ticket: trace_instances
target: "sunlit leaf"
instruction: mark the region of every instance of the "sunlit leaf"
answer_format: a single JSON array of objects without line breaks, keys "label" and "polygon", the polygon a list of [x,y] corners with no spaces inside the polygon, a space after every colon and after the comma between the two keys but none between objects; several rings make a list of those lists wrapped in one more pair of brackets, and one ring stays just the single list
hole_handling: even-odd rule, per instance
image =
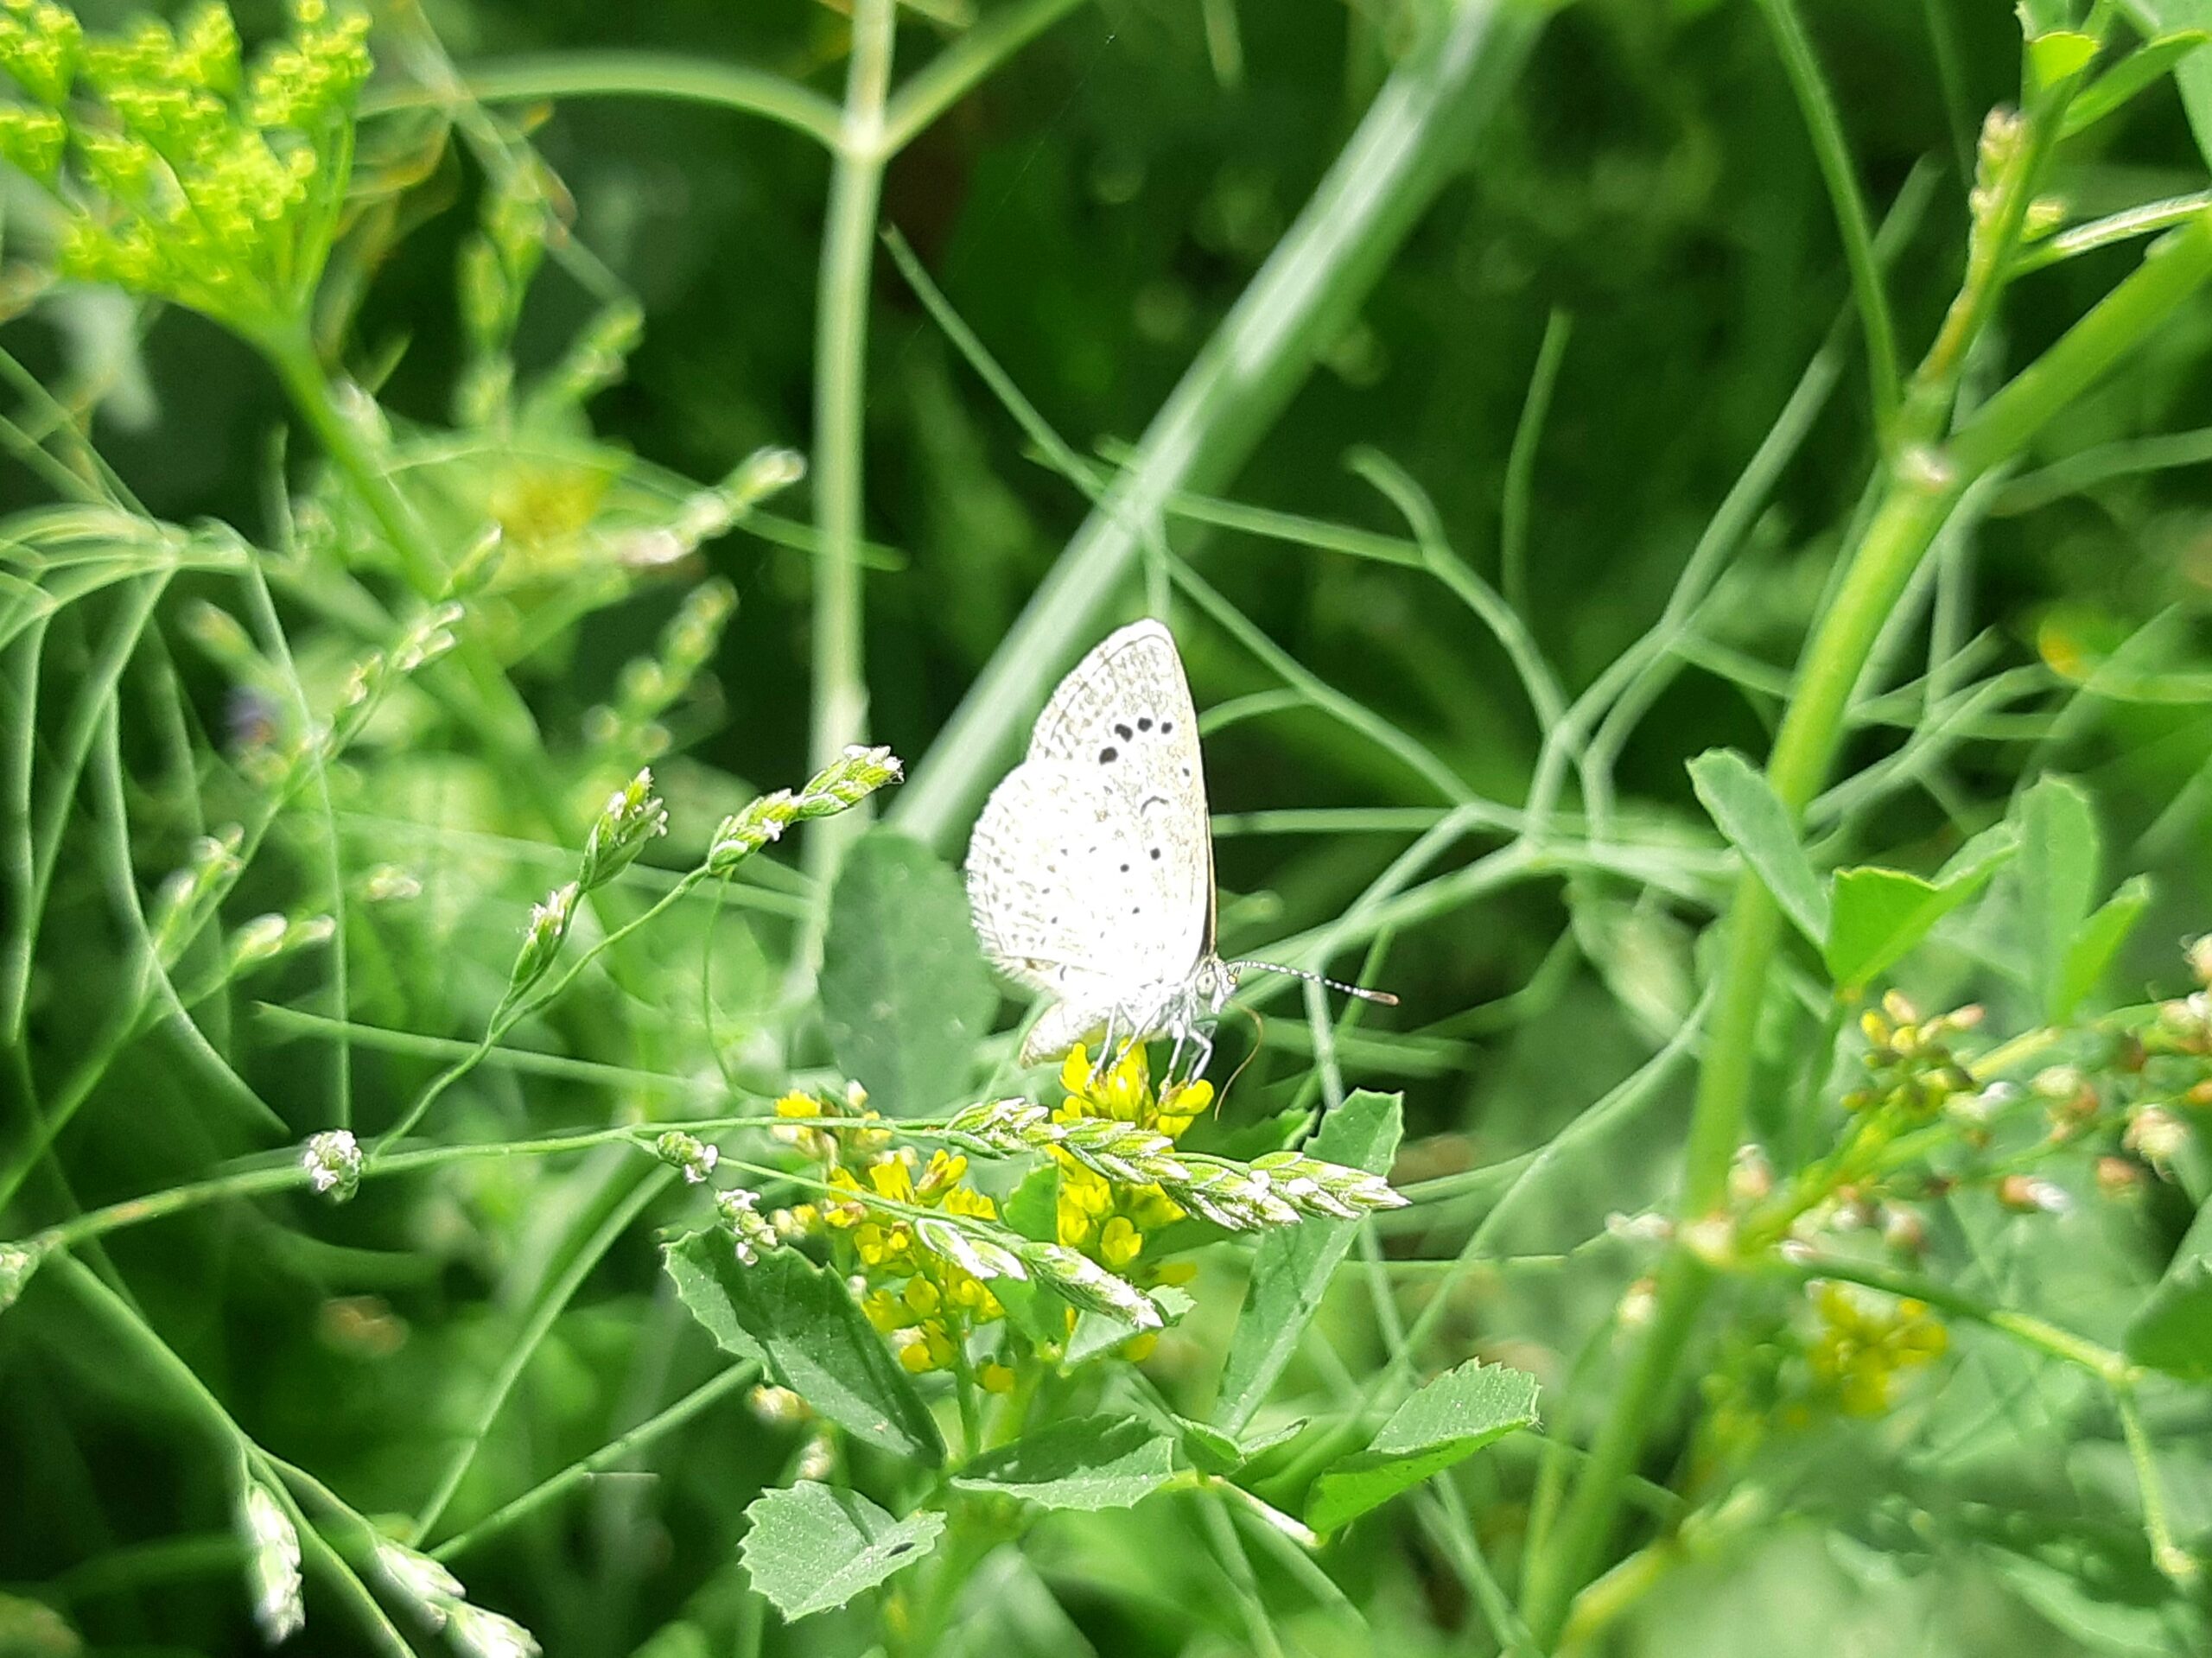
[{"label": "sunlit leaf", "polygon": [[1318,1477],[1306,1504],[1305,1520],[1317,1531],[1333,1530],[1510,1433],[1537,1423],[1537,1384],[1532,1376],[1510,1368],[1471,1361],[1437,1377],[1407,1399],[1383,1425],[1365,1449],[1336,1461]]},{"label": "sunlit leaf", "polygon": [[797,1619],[837,1607],[927,1555],[946,1525],[944,1515],[925,1510],[898,1520],[857,1492],[803,1481],[789,1488],[766,1491],[744,1510],[750,1527],[739,1548],[752,1585],[788,1619]]},{"label": "sunlit leaf", "polygon": [[[1338,1265],[1351,1245],[1360,1222],[1311,1218],[1288,1228],[1269,1230],[1255,1250],[1249,1287],[1224,1369],[1214,1420],[1233,1434],[1243,1431],[1294,1350]],[[1401,1136],[1402,1120],[1400,1096],[1363,1091],[1351,1095],[1328,1116],[1307,1149],[1317,1159],[1380,1173],[1388,1172]]]},{"label": "sunlit leaf", "polygon": [[855,1304],[842,1278],[791,1250],[771,1250],[750,1266],[738,1261],[728,1236],[707,1229],[665,1246],[665,1265],[681,1299],[725,1350],[764,1363],[778,1382],[798,1394],[814,1410],[870,1445],[933,1464],[942,1457],[942,1444],[935,1423],[908,1377]]},{"label": "sunlit leaf", "polygon": [[1143,1422],[1131,1418],[1094,1415],[1052,1424],[971,1459],[951,1481],[957,1488],[982,1494],[1010,1496],[1050,1509],[1100,1509],[1131,1507],[1173,1477],[1172,1441]]}]

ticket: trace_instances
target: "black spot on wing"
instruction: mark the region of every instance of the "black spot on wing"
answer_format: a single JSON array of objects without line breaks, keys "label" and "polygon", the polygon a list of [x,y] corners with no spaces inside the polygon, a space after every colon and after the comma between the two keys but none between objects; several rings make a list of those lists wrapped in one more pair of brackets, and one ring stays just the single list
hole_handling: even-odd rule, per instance
[{"label": "black spot on wing", "polygon": [[1111,764],[1119,758],[1119,752],[1116,747],[1109,745],[1101,748],[1099,757],[1100,764]]}]

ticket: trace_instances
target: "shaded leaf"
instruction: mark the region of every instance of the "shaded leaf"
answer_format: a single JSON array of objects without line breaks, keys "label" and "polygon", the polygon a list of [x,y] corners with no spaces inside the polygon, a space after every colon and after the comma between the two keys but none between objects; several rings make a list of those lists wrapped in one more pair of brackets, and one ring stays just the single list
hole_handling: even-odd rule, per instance
[{"label": "shaded leaf", "polygon": [[[1249,1422],[1298,1344],[1338,1263],[1351,1246],[1359,1222],[1309,1218],[1294,1226],[1268,1231],[1255,1249],[1247,1293],[1224,1367],[1213,1420],[1235,1435]],[[1402,1130],[1401,1097],[1363,1090],[1353,1094],[1329,1115],[1307,1148],[1313,1157],[1380,1174],[1389,1171]]]},{"label": "shaded leaf", "polygon": [[860,1311],[841,1278],[791,1250],[768,1251],[750,1267],[738,1261],[728,1236],[709,1229],[690,1235],[664,1247],[664,1261],[681,1299],[725,1350],[763,1362],[777,1381],[799,1394],[814,1410],[860,1439],[896,1454],[935,1464],[942,1458],[942,1443],[934,1421],[911,1382]]},{"label": "shaded leaf", "polygon": [[2150,903],[2152,889],[2147,878],[2138,875],[2126,881],[2078,928],[2066,954],[2062,977],[2061,1001],[2069,1010],[2077,1006],[2103,981],[2111,964]]},{"label": "shaded leaf", "polygon": [[1092,1510],[1130,1507],[1158,1489],[1173,1475],[1171,1439],[1135,1419],[1094,1415],[1057,1423],[973,1458],[951,1482],[957,1488],[975,1492],[1013,1496],[1048,1508]]},{"label": "shaded leaf", "polygon": [[[1071,1369],[1113,1350],[1142,1334],[1125,1320],[1103,1312],[1086,1309],[1079,1313],[1073,1331],[1068,1335],[1060,1365],[1064,1370]],[[1173,1285],[1155,1285],[1144,1292],[1160,1313],[1163,1327],[1173,1327],[1196,1305],[1187,1293]],[[1046,1288],[1038,1290],[1055,1318],[1063,1318],[1066,1304]]]},{"label": "shaded leaf", "polygon": [[1999,829],[1976,837],[1932,880],[1889,868],[1862,867],[1837,870],[1831,884],[1831,921],[1824,956],[1833,981],[1840,990],[1858,991],[1922,942],[1941,919],[1980,890],[1992,873],[2016,851],[2016,843],[2009,832]]},{"label": "shaded leaf", "polygon": [[1537,1384],[1532,1376],[1510,1368],[1471,1361],[1436,1378],[1408,1397],[1383,1425],[1365,1450],[1337,1460],[1317,1478],[1304,1517],[1316,1531],[1330,1531],[1370,1510],[1507,1434],[1537,1423]]},{"label": "shaded leaf", "polygon": [[2200,1255],[2182,1261],[2164,1277],[2126,1327],[2122,1347],[2131,1361],[2183,1380],[2201,1382],[2212,1382],[2212,1258]]},{"label": "shaded leaf", "polygon": [[1169,1418],[1186,1458],[1204,1471],[1217,1475],[1231,1474],[1265,1452],[1284,1444],[1299,1434],[1307,1424],[1305,1418],[1297,1419],[1262,1434],[1242,1440],[1213,1426],[1171,1413]]},{"label": "shaded leaf", "polygon": [[767,1598],[787,1619],[797,1619],[839,1606],[926,1555],[946,1525],[944,1515],[925,1510],[899,1520],[857,1493],[803,1481],[791,1487],[766,1491],[744,1510],[750,1526],[741,1545],[741,1557],[754,1589]]},{"label": "shaded leaf", "polygon": [[1697,796],[1724,835],[1766,886],[1789,920],[1817,947],[1823,943],[1828,932],[1828,904],[1802,846],[1793,818],[1764,777],[1734,750],[1711,750],[1691,760],[1688,768]]},{"label": "shaded leaf", "polygon": [[2100,860],[2098,829],[2088,798],[2077,785],[2061,777],[2047,776],[2026,792],[2020,804],[2020,849],[2018,873],[2028,979],[2044,1018],[2054,1023],[2062,1020],[2071,1008],[2066,1001],[2066,963],[2075,937],[2091,911]]},{"label": "shaded leaf", "polygon": [[892,1116],[932,1114],[964,1096],[975,1045],[988,1027],[998,998],[976,938],[960,879],[925,845],[895,831],[876,829],[855,843],[838,875],[831,900],[819,990],[823,1021],[839,1068],[868,1089],[873,1107]]},{"label": "shaded leaf", "polygon": [[2074,137],[2120,109],[2196,53],[2212,36],[2204,30],[2194,29],[2161,35],[2143,45],[2075,95],[2068,105],[2062,130],[2064,136]]}]

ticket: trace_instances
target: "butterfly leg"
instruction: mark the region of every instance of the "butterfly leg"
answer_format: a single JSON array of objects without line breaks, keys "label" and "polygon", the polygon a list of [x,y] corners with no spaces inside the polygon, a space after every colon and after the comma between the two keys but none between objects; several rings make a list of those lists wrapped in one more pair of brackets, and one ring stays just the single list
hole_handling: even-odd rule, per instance
[{"label": "butterfly leg", "polygon": [[1162,1075],[1160,1089],[1163,1093],[1178,1083],[1181,1074],[1179,1068],[1193,1034],[1187,1024],[1179,1021],[1173,1030],[1174,1040],[1167,1064]]},{"label": "butterfly leg", "polygon": [[1215,1044],[1211,1029],[1195,1026],[1192,1034],[1196,1057],[1186,1081],[1194,1083],[1203,1077],[1210,1065],[1215,1049]]},{"label": "butterfly leg", "polygon": [[1120,1017],[1120,1008],[1109,1008],[1097,1051],[1090,1068],[1090,1081],[1094,1087],[1102,1085],[1110,1073],[1116,1062],[1115,1041],[1117,1022]]}]

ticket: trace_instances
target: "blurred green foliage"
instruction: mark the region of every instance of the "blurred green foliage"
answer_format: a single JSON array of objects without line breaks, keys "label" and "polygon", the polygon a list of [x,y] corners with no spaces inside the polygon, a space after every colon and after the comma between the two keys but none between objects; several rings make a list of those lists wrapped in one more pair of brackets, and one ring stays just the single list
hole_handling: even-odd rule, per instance
[{"label": "blurred green foliage", "polygon": [[[1796,439],[1642,717],[1608,729],[1614,840],[1587,836],[1586,789],[1570,791],[1573,845],[1370,942],[1403,1007],[1329,1032],[1278,1016],[1255,1035],[1232,1020],[1217,1077],[1252,1059],[1189,1146],[1263,1152],[1351,1079],[1404,1089],[1405,1142],[1395,1169],[1424,1202],[1274,1305],[1315,1317],[1268,1413],[1178,1432],[1269,1514],[1301,1507],[1344,1453],[1373,1457],[1356,1397],[1492,1360],[1543,1383],[1543,1424],[1312,1549],[1187,1490],[1057,1515],[1007,1550],[1001,1509],[963,1509],[941,1537],[876,1505],[915,1487],[878,1449],[839,1453],[872,1493],[811,1520],[838,1540],[919,1534],[964,1600],[893,1591],[788,1626],[738,1563],[747,1504],[819,1475],[821,1433],[791,1400],[718,1394],[633,1462],[613,1460],[461,1553],[470,1602],[512,1612],[554,1653],[1122,1653],[1531,1649],[1510,1604],[1532,1526],[1556,1515],[1660,1274],[1732,848],[1764,879],[1834,914],[1824,955],[1791,943],[1760,1027],[1747,1135],[1764,1147],[1731,1189],[1741,1234],[1775,1251],[1732,1281],[1643,1434],[1628,1515],[1582,1603],[1591,1649],[1649,1653],[2202,1651],[2212,1410],[2189,1375],[2209,1253],[2198,1054],[2155,1035],[2191,981],[2177,942],[2212,929],[2212,306],[2178,310],[1972,498],[1878,659],[1807,843],[1757,796],[1708,819],[1688,763],[1714,748],[1765,755],[1803,642],[1882,476],[1853,290],[1815,149],[1761,7],[1726,0],[1589,0],[1552,16],[1494,118],[1236,478],[1236,501],[1396,540],[1395,562],[1175,520],[1173,549],[1228,609],[1505,816],[1461,834],[1425,875],[1509,845],[1545,734],[1508,653],[1471,607],[1442,602],[1403,506],[1433,503],[1434,524],[1467,568],[1503,586],[1571,699],[1643,635],[1763,443]],[[286,791],[271,854],[219,898],[232,942],[204,936],[170,964],[214,984],[194,1035],[133,1022],[0,1236],[200,1178],[346,1112],[367,1140],[391,1124],[509,1008],[528,907],[575,874],[608,791],[652,761],[670,814],[580,937],[603,938],[670,892],[717,839],[717,821],[806,772],[822,541],[791,453],[812,450],[824,202],[832,165],[790,126],[678,96],[440,101],[566,62],[587,82],[640,51],[745,67],[813,89],[835,109],[848,68],[846,10],[809,1],[669,5],[452,0],[378,10],[376,63],[328,275],[280,339],[159,283],[136,295],[49,280],[57,226],[32,181],[11,175],[0,288],[16,429],[52,428],[61,467],[0,473],[16,591],[111,567],[119,574],[36,638],[10,608],[10,855],[55,835],[10,1086],[51,1102],[122,1007],[137,941],[125,890],[156,904],[196,837]],[[567,1159],[493,1156],[417,1181],[372,1181],[341,1209],[301,1193],[211,1205],[91,1243],[68,1269],[126,1286],[107,1321],[48,1264],[0,1321],[0,1652],[251,1650],[229,1471],[114,1319],[143,1312],[213,1399],[272,1458],[306,1470],[392,1539],[443,1543],[721,1375],[655,1246],[702,1217],[668,1172],[613,1141]],[[1020,392],[1082,454],[1117,463],[1274,250],[1442,0],[1090,0],[976,86],[889,163],[882,226],[893,228]],[[712,899],[687,891],[438,1099],[435,1137],[453,1145],[700,1115],[715,1100],[831,1089],[868,1043],[856,927],[896,963],[940,960],[945,1052],[971,1053],[966,936],[917,940],[828,912],[825,1033],[808,1021],[827,901],[787,861],[755,858]],[[1010,628],[1090,505],[1027,437],[884,254],[874,260],[863,360],[867,740],[918,758]],[[1414,841],[1437,791],[1179,597],[1173,611],[1203,711],[1227,942],[1238,949],[1330,928]],[[1803,7],[1872,218],[1902,355],[1918,359],[1960,285],[1983,113],[2021,93],[2021,28],[2003,7],[1912,0]],[[1037,1420],[1205,1418],[1249,1267],[1234,1248],[1202,1250],[1189,1310],[1140,1369],[1054,1377]],[[2044,182],[2069,224],[2202,187],[2205,158],[2164,79],[2065,145]],[[1977,407],[2113,289],[2142,257],[2138,240],[2024,272],[1963,365],[1961,410]],[[1779,1250],[1813,1213],[1969,1299],[1802,1287]],[[2050,1020],[2091,1102],[2039,1077],[1979,1143],[1958,1105],[1988,1078],[1964,1068]],[[300,757],[372,649],[394,683],[327,772]],[[244,979],[236,924],[314,920],[342,893],[341,973],[285,933]],[[2024,7],[2034,27],[2181,28],[2199,7]],[[902,10],[895,55],[904,71],[970,26],[960,0]],[[309,1651],[391,1650],[327,1590],[310,1590]],[[2073,1334],[2129,1373],[1992,1333],[1990,1308]],[[457,647],[394,665],[450,577]],[[906,1080],[931,1104],[978,1096],[990,1073]],[[1981,1049],[1917,1012],[1985,1007]],[[867,855],[950,901],[918,852]],[[248,55],[281,29],[274,7],[240,6]],[[1855,994],[1895,984],[1910,998],[1860,1026]],[[1375,815],[1273,826],[1242,815],[1324,808]],[[1916,1131],[1942,1140],[1933,1161],[1880,1161]],[[58,469],[108,504],[55,509]],[[1531,379],[1551,342],[1548,400],[1529,424]]]}]

